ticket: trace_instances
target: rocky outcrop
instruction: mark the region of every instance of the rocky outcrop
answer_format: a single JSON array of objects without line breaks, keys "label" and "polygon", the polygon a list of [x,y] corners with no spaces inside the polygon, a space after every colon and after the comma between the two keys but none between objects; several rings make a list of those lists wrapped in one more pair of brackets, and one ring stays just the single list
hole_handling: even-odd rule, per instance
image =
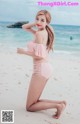
[{"label": "rocky outcrop", "polygon": [[29,23],[29,21],[25,21],[23,22],[17,22],[11,25],[6,26],[9,28],[22,28],[22,25],[25,24]]}]

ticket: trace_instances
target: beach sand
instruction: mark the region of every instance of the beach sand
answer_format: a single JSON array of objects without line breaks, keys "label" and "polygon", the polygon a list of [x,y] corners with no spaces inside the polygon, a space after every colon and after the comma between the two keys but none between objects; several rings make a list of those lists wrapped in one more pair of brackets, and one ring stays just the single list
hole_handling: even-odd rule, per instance
[{"label": "beach sand", "polygon": [[0,110],[14,110],[14,124],[79,124],[80,122],[80,57],[68,54],[64,54],[60,53],[60,54],[55,53],[52,55],[50,60],[53,67],[53,74],[47,83],[40,98],[41,99],[60,100],[66,100],[67,102],[67,106],[60,119],[56,119],[52,118],[52,116],[55,112],[57,110],[53,109],[49,109],[36,112],[30,112],[26,111],[25,104],[26,106],[26,100],[29,84],[31,77],[32,72],[33,64],[32,58],[30,56],[22,55],[15,53],[0,53]]}]

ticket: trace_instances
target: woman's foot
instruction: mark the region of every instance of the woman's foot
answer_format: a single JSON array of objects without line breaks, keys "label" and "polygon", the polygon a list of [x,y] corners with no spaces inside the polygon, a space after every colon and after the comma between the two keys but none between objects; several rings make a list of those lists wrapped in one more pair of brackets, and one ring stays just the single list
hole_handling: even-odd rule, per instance
[{"label": "woman's foot", "polygon": [[62,102],[62,103],[57,105],[57,111],[55,115],[54,114],[53,118],[58,119],[61,115],[66,106],[66,102]]},{"label": "woman's foot", "polygon": [[65,108],[67,104],[68,103],[64,100],[59,103],[61,103],[65,104]]}]

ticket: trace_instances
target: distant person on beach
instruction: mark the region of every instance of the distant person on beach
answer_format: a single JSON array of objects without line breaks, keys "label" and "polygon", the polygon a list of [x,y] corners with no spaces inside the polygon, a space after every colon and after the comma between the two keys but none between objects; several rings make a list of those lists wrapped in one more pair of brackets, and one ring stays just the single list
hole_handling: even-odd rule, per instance
[{"label": "distant person on beach", "polygon": [[70,40],[74,39],[72,38],[74,37],[70,36]]},{"label": "distant person on beach", "polygon": [[[22,28],[27,31],[33,34],[35,38],[27,44],[28,50],[26,50],[22,48],[17,48],[17,53],[22,54],[28,55],[32,57],[33,59],[33,71],[30,83],[27,97],[26,106],[26,110],[32,112],[43,110],[56,108],[57,111],[56,112],[53,116],[53,118],[58,119],[61,115],[66,106],[66,102],[65,100],[61,101],[57,101],[44,99],[40,99],[40,97],[45,86],[52,75],[53,70],[48,58],[48,55],[51,50],[53,50],[54,37],[54,33],[52,28],[49,24],[51,21],[51,17],[50,13],[46,10],[42,10],[38,12],[35,19],[35,22],[22,25]],[[37,29],[37,30],[32,28],[35,26]],[[28,66],[27,64],[26,66]]]}]

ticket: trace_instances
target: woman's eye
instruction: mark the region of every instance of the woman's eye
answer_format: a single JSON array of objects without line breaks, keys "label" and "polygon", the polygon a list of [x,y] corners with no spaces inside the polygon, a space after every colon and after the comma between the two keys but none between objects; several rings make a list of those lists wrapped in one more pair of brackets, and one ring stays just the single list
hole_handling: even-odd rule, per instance
[{"label": "woman's eye", "polygon": [[37,17],[36,20],[39,20]]},{"label": "woman's eye", "polygon": [[41,21],[44,22],[43,18]]}]

